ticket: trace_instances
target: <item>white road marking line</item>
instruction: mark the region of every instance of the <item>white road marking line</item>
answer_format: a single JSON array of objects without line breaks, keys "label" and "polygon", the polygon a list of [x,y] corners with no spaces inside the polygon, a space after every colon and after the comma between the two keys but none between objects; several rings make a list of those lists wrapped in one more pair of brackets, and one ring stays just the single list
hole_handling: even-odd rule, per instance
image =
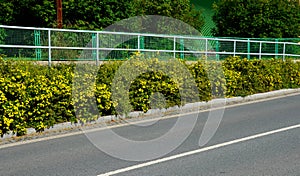
[{"label": "white road marking line", "polygon": [[[36,139],[32,139],[24,141],[17,142],[6,144],[0,145],[0,149],[17,146],[25,144],[29,144],[39,142],[55,139],[72,136],[81,134],[94,132],[101,131],[106,129],[110,129],[122,127],[141,123],[145,123],[155,121],[157,121],[157,117],[152,119],[144,119],[133,122],[123,124],[119,124],[111,126],[104,127],[79,131],[80,132],[74,132],[47,137],[44,137]],[[164,120],[169,119],[181,116],[185,116],[193,114],[206,112],[210,111],[217,110],[224,108],[232,108],[245,105],[251,104],[268,101],[274,100],[278,99],[292,96],[296,96],[300,94],[299,92],[295,92],[297,93],[294,93],[272,97],[255,100],[248,101],[230,105],[226,105],[223,107],[207,108],[209,109],[195,111],[191,112],[173,115],[164,116],[162,117],[158,117],[162,120]]]},{"label": "white road marking line", "polygon": [[109,176],[122,173],[129,171],[134,170],[145,167],[176,159],[195,154],[197,154],[215,149],[238,143],[248,141],[254,139],[259,138],[277,133],[278,133],[294,129],[299,128],[300,128],[300,124],[298,124],[296,125],[287,127],[258,134],[242,138],[223,143],[218,144],[211,146],[183,153],[167,157],[160,159],[155,160],[139,164],[109,172],[98,175],[96,176]]}]

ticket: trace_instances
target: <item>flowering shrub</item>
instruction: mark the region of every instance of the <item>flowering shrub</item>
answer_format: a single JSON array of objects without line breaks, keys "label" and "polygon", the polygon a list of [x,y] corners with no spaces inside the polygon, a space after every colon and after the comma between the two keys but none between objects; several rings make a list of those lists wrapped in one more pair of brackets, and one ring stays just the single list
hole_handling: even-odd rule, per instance
[{"label": "flowering shrub", "polygon": [[[226,97],[243,96],[287,88],[296,88],[300,87],[300,63],[298,62],[275,60],[252,60],[242,59],[238,57],[230,57],[221,62],[211,61],[200,61],[187,64],[183,61],[179,61],[192,76],[194,82],[188,84],[184,84],[187,78],[180,69],[170,63],[156,59],[143,60],[140,55],[132,57],[130,69],[138,71],[148,70],[138,75],[134,79],[130,77],[131,72],[126,73],[126,69],[120,69],[124,61],[108,62],[100,65],[95,78],[96,82],[85,96],[80,94],[77,98],[72,97],[72,91],[75,65],[71,64],[61,64],[50,67],[29,62],[4,61],[0,57],[0,135],[4,135],[10,131],[18,135],[22,135],[26,134],[26,128],[33,128],[37,131],[41,131],[58,123],[94,120],[100,116],[117,114],[116,107],[121,106],[126,110],[140,110],[146,112],[151,108],[151,101],[154,98],[159,99],[158,104],[160,108],[165,108],[176,105],[181,106],[187,103],[196,101],[207,101],[219,97]],[[118,96],[122,98],[124,94],[128,94],[129,102],[113,99],[113,82],[117,74],[121,75],[117,80],[131,80],[130,85],[127,91],[120,91]],[[200,95],[195,99],[191,97],[182,100],[182,97],[188,97],[191,91],[180,92],[180,87],[187,88],[194,83]],[[90,109],[90,100],[96,100],[97,109]],[[169,70],[169,74],[159,70]],[[82,67],[89,70],[89,65]],[[157,65],[159,65],[158,70],[153,68]],[[86,84],[89,82],[81,82],[80,84]],[[93,75],[85,75],[89,78]]]}]

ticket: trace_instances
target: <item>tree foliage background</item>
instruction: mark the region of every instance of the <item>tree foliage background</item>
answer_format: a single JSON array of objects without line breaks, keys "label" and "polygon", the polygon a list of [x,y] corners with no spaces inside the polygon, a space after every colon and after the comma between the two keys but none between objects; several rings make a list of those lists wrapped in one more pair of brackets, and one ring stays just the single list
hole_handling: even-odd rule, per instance
[{"label": "tree foliage background", "polygon": [[[103,0],[99,1],[91,0],[62,0],[63,4],[63,20],[64,28],[100,30],[116,22],[130,17],[144,15],[161,15],[175,18],[183,21],[200,30],[204,22],[200,12],[194,9],[191,5],[190,0],[156,0],[152,1],[132,0]],[[1,5],[0,18],[0,24],[22,26],[45,27],[56,27],[56,4],[54,0],[0,0]]]},{"label": "tree foliage background", "polygon": [[299,0],[218,0],[214,5],[214,9],[215,13],[213,17],[216,26],[213,30],[214,36],[238,37],[257,38],[294,38],[300,36],[300,7]]},{"label": "tree foliage background", "polygon": [[[172,17],[176,19],[180,20],[190,25],[196,29],[196,30],[200,31],[204,24],[204,18],[201,11],[195,9],[195,7],[191,4],[190,0],[157,0],[153,1],[147,0],[134,0],[135,7],[137,11],[136,10],[136,14],[141,15],[159,15],[168,17]],[[178,28],[176,26],[172,26],[172,24],[168,24],[169,28]],[[178,25],[178,23],[175,24]]]}]

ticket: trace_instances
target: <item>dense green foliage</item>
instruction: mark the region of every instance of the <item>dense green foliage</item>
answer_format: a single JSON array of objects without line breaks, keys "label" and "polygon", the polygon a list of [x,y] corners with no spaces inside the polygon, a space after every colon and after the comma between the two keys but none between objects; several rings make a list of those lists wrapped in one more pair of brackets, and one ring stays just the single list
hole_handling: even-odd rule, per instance
[{"label": "dense green foliage", "polygon": [[[137,10],[136,14],[139,15],[157,15],[169,17],[173,17],[174,18],[182,21],[190,25],[196,29],[196,30],[201,31],[202,27],[204,24],[204,19],[200,10],[196,10],[191,4],[190,0],[157,0],[153,1],[147,0],[149,1],[141,0],[133,0],[133,1],[135,5],[134,5]],[[172,31],[175,27],[178,33],[178,23],[176,23],[173,27],[172,24],[165,24],[169,31]],[[158,21],[155,21],[152,25],[156,23]],[[151,26],[151,23],[147,25]],[[162,25],[164,25],[163,22]],[[185,32],[187,31],[182,31]]]},{"label": "dense green foliage", "polygon": [[[203,22],[200,12],[195,10],[192,8],[189,0],[178,0],[174,1],[168,0],[143,1],[139,0],[104,0],[100,1],[88,0],[62,0],[63,10],[63,20],[64,28],[86,29],[95,30],[100,30],[109,26],[118,21],[131,17],[143,15],[161,15],[175,18],[183,21],[193,26],[197,29],[201,29]],[[56,27],[56,3],[52,0],[5,0],[1,0],[0,24],[21,26],[48,27]]]},{"label": "dense green foliage", "polygon": [[212,30],[215,26],[215,24],[212,19],[213,13],[213,11],[212,6],[215,1],[216,0],[191,0],[191,2],[195,7],[196,9],[201,10],[204,17],[204,20],[205,22],[201,32],[203,36],[213,36],[212,34]]},{"label": "dense green foliage", "polygon": [[[100,116],[108,115],[117,113],[117,109],[120,105],[126,110],[137,110],[146,112],[151,108],[165,108],[176,105],[181,106],[186,103],[198,101],[207,101],[217,97],[228,97],[243,96],[287,88],[300,88],[300,63],[298,62],[275,60],[253,60],[241,59],[238,57],[231,57],[221,62],[209,61],[200,61],[188,64],[178,61],[184,67],[177,67],[167,62],[155,59],[143,60],[139,54],[134,62],[134,64],[130,63],[130,69],[136,69],[135,73],[137,77],[130,77],[135,74],[130,74],[126,78],[126,69],[121,68],[125,65],[125,61],[115,62],[107,62],[99,67],[95,85],[89,85],[91,86],[86,95],[80,94],[78,98],[73,97],[72,87],[74,86],[74,68],[79,67],[72,64],[68,65],[63,64],[50,67],[27,62],[1,61],[0,68],[0,135],[2,135],[12,131],[18,135],[22,135],[26,133],[26,128],[32,128],[41,131],[58,123],[70,121],[75,122],[81,121],[82,122],[94,120]],[[184,84],[188,77],[184,73],[183,68],[193,76],[191,76],[198,89],[199,96],[190,97],[191,91],[180,91],[180,88],[190,90],[190,84]],[[114,84],[126,79],[130,82],[130,87],[125,92],[121,91],[123,84]],[[117,96],[120,99],[112,99],[112,91],[117,89],[121,90]],[[96,101],[96,109],[90,109],[91,97],[94,97]],[[89,77],[93,77],[93,73],[88,73],[83,76]],[[83,85],[88,84],[88,80],[78,83]],[[83,65],[83,69],[89,69],[90,65]],[[152,99],[157,99],[156,104],[151,104]],[[171,70],[170,74],[166,74],[164,70]],[[159,65],[158,70],[156,69],[155,65]],[[126,103],[126,94],[129,98]],[[189,97],[184,100],[183,97]],[[119,73],[119,77],[115,76]]]},{"label": "dense green foliage", "polygon": [[[104,1],[82,0],[63,0],[63,14],[64,28],[86,29],[97,30],[101,29],[108,26],[112,24],[116,21],[133,16],[135,14],[133,5],[130,1],[124,0],[108,0]],[[5,9],[0,11],[0,24],[23,26],[46,27],[56,27],[56,1],[44,0],[13,0],[15,1],[7,0],[1,0],[1,6]]]},{"label": "dense green foliage", "polygon": [[236,37],[259,38],[297,38],[300,34],[300,7],[299,0],[219,0],[214,5],[214,9],[215,13],[213,19],[216,25],[214,29],[214,36],[221,37]]}]

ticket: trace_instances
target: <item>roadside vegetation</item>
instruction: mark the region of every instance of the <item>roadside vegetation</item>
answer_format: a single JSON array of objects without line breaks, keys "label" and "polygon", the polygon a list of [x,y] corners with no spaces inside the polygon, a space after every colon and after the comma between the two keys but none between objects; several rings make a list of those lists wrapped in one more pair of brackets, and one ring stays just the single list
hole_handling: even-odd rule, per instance
[{"label": "roadside vegetation", "polygon": [[[103,0],[99,1],[91,0],[62,0],[63,12],[63,28],[76,29],[101,30],[121,20],[136,16],[151,15],[158,15],[172,17],[187,23],[200,31],[204,23],[204,20],[200,11],[195,9],[190,2],[190,0],[157,0],[153,1],[135,0]],[[0,24],[17,26],[40,27],[44,27],[57,28],[56,2],[52,0],[13,0],[15,1],[7,0],[1,0],[0,20]]]},{"label": "roadside vegetation", "polygon": [[300,5],[299,0],[218,0],[213,6],[214,11],[213,20],[216,26],[213,30],[213,35],[217,37],[232,37],[255,38],[296,38],[300,37]]},{"label": "roadside vegetation", "polygon": [[[4,60],[0,54],[0,136],[12,132],[20,136],[26,134],[26,128],[33,128],[37,131],[41,131],[58,123],[67,122],[84,122],[96,120],[99,116],[116,115],[118,106],[122,105],[125,111],[142,111],[147,112],[151,107],[151,99],[154,93],[158,99],[166,101],[158,108],[166,108],[178,105],[182,106],[187,103],[195,102],[193,98],[182,101],[182,93],[179,89],[181,82],[173,79],[162,72],[150,69],[145,73],[140,75],[131,82],[129,93],[129,101],[123,104],[112,99],[112,84],[114,76],[124,61],[107,62],[99,66],[96,82],[85,97],[74,98],[72,92],[75,64],[58,64],[50,67],[32,62]],[[200,59],[189,64],[184,61],[179,60],[192,75],[199,93],[197,98],[201,101],[208,101],[214,98],[243,96],[283,89],[300,87],[300,62],[296,62],[286,59],[285,61],[272,59],[250,60],[237,57],[229,57],[221,61],[208,61]],[[298,0],[219,0],[214,6],[214,15],[213,19],[216,25],[213,31],[215,37],[274,38],[298,38],[300,34],[300,6]],[[205,22],[201,12],[194,9],[189,0],[158,0],[154,1],[134,0],[106,0],[102,1],[86,0],[63,0],[63,9],[64,28],[97,30],[101,30],[118,21],[131,17],[143,15],[160,15],[175,18],[187,23],[200,32]],[[41,1],[29,0],[1,0],[0,24],[9,25],[37,27],[56,27],[56,6],[54,1],[46,0]],[[132,56],[137,60],[132,66],[136,67],[145,67],[140,54]],[[7,31],[0,29],[0,44],[7,44],[6,37]],[[96,100],[97,109],[90,109],[91,97]],[[158,64],[159,60],[154,58],[146,61],[152,65]],[[162,68],[168,68],[171,66],[163,63]],[[84,69],[89,69],[89,65],[85,65]],[[179,76],[181,71],[175,69]],[[89,82],[82,82],[83,86]],[[85,75],[90,78],[94,75]]]},{"label": "roadside vegetation", "polygon": [[[32,62],[4,61],[2,58],[0,66],[0,136],[11,131],[20,136],[26,134],[26,128],[33,128],[37,131],[41,131],[58,123],[66,122],[91,121],[95,120],[100,116],[111,115],[116,115],[116,108],[119,104],[112,99],[112,82],[116,72],[124,61],[108,62],[99,66],[98,75],[95,84],[85,98],[88,102],[72,99],[72,90],[75,64],[60,64],[50,67],[43,65],[39,65]],[[230,57],[221,62],[198,60],[200,61],[187,64],[183,61],[181,61],[193,76],[199,92],[199,101],[207,101],[219,97],[225,97],[245,96],[253,94],[288,88],[300,88],[300,63],[287,60],[286,61],[276,60],[249,60],[236,57]],[[149,71],[139,76],[131,83],[129,93],[130,103],[134,111],[142,111],[147,112],[150,107],[150,99],[153,94],[158,93],[164,97],[165,103],[162,108],[166,108],[177,105],[182,106],[186,103],[191,103],[193,100],[182,102],[178,84],[180,84],[161,72],[149,69]],[[89,102],[94,95],[97,103],[97,113],[90,109]],[[136,56],[135,68],[141,66],[142,59],[140,55]],[[151,59],[146,61],[151,64],[157,64],[165,61],[159,61],[156,59]],[[164,63],[162,67],[167,67],[170,65]],[[223,72],[219,72],[217,68],[222,68]],[[75,112],[74,106],[76,106],[79,112]],[[88,114],[93,111],[96,114]],[[210,72],[210,77],[206,74]],[[90,118],[81,118],[86,116]]]}]

